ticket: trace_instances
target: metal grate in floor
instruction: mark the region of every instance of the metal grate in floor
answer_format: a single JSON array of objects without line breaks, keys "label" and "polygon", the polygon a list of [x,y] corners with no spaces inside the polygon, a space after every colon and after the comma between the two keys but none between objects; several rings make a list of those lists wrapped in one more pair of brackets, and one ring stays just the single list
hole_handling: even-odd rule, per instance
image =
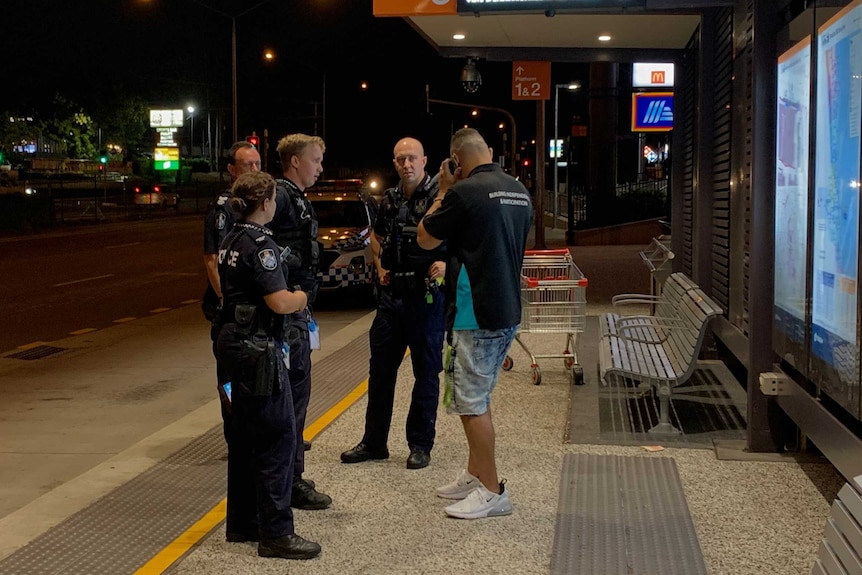
[{"label": "metal grate in floor", "polygon": [[41,359],[45,357],[59,353],[66,350],[66,348],[62,348],[44,345],[41,345],[5,356],[5,358],[10,359],[33,360]]},{"label": "metal grate in floor", "polygon": [[564,458],[551,560],[551,575],[706,575],[707,571],[674,460],[666,457],[631,457],[578,454],[566,454]]},{"label": "metal grate in floor", "polygon": [[[80,575],[133,573],[213,508],[226,494],[226,449],[222,427],[218,425],[171,456],[98,500],[0,561],[0,574],[55,575]],[[307,419],[310,423],[333,406],[367,377],[368,343],[367,333],[356,338],[336,354],[330,355],[314,365],[312,379],[313,388]]]}]

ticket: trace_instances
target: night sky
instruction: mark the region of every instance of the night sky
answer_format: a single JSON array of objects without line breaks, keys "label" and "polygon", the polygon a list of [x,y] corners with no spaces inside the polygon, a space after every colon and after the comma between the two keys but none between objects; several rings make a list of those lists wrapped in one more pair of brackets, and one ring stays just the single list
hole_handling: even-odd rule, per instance
[{"label": "night sky", "polygon": [[[207,109],[213,121],[220,109],[226,126],[226,142],[231,140],[230,14],[237,15],[239,137],[268,129],[272,140],[292,131],[313,132],[314,102],[321,102],[325,77],[326,104],[327,178],[339,167],[391,171],[391,150],[398,137],[411,134],[425,141],[430,164],[437,166],[446,153],[450,132],[469,122],[467,109],[432,105],[430,116],[425,109],[425,85],[429,83],[432,98],[507,108],[516,116],[522,138],[528,138],[535,128],[535,103],[511,102],[511,62],[479,62],[484,85],[475,95],[464,92],[458,79],[464,60],[443,58],[401,18],[373,18],[371,0],[270,0],[265,2],[228,0],[4,0],[0,6],[2,68],[5,76],[0,91],[0,111],[44,113],[57,92],[91,110],[134,93],[154,107],[181,108],[192,102],[198,110],[195,128],[200,139]],[[488,112],[474,123],[496,149],[501,145],[498,123],[506,118]],[[276,62],[265,64],[261,55],[267,47],[277,54]],[[358,89],[362,80],[369,82],[368,91]]]}]

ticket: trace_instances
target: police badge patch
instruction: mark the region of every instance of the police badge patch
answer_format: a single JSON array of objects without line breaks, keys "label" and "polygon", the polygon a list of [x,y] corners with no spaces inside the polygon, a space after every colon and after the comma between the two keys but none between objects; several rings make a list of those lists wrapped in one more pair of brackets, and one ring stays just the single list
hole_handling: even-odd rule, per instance
[{"label": "police badge patch", "polygon": [[216,222],[216,226],[218,230],[222,230],[225,228],[226,222],[226,217],[224,213],[218,213]]},{"label": "police badge patch", "polygon": [[273,249],[265,249],[258,252],[258,256],[261,263],[264,269],[269,270],[275,270],[278,266],[278,259]]}]

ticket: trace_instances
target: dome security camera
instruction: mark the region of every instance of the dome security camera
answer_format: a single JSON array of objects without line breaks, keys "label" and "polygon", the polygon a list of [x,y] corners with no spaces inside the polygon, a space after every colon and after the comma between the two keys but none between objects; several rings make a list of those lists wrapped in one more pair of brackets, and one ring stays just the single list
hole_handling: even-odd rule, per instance
[{"label": "dome security camera", "polygon": [[470,93],[474,93],[478,90],[482,83],[481,75],[476,67],[475,60],[469,57],[461,73],[461,83],[466,92]]}]

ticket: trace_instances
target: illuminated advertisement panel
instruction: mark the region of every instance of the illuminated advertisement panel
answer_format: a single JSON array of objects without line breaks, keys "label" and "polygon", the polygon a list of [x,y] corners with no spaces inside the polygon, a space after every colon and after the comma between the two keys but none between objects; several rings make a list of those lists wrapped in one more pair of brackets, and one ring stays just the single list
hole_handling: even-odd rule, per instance
[{"label": "illuminated advertisement panel", "polygon": [[150,109],[150,126],[154,128],[161,128],[182,127],[184,123],[184,113],[182,109],[170,110],[162,110]]},{"label": "illuminated advertisement panel", "polygon": [[812,273],[812,329],[811,333],[812,377],[834,399],[856,414],[859,410],[859,381],[857,326],[857,295],[860,171],[860,106],[862,100],[862,1],[858,0],[843,9],[819,29],[817,45],[815,191]]},{"label": "illuminated advertisement panel", "polygon": [[776,175],[775,209],[774,317],[773,343],[777,353],[802,373],[807,370],[807,360],[804,355],[805,343],[807,256],[808,234],[808,205],[811,55],[811,37],[808,36],[778,58],[777,68]]},{"label": "illuminated advertisement panel", "polygon": [[632,69],[632,87],[639,88],[672,88],[674,85],[674,63],[642,63],[638,62],[633,64]]},{"label": "illuminated advertisement panel", "polygon": [[669,131],[673,129],[673,92],[645,92],[643,93],[633,93],[632,98],[632,132],[646,132]]}]

